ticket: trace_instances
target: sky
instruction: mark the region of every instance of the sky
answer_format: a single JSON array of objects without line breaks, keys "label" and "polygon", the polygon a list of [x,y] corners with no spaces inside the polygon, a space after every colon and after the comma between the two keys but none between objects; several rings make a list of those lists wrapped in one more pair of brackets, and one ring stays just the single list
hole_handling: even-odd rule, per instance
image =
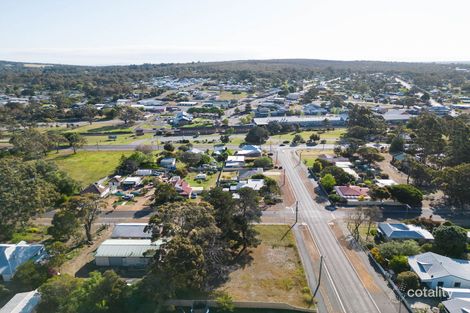
[{"label": "sky", "polygon": [[470,0],[259,0],[0,0],[0,60],[91,65],[128,64],[255,59],[301,58],[339,60],[372,60],[395,61],[470,61]]}]

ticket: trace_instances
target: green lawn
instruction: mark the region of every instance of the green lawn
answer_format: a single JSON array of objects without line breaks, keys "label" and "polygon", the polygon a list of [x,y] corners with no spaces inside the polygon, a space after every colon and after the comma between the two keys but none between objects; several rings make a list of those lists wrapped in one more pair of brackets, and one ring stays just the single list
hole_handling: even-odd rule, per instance
[{"label": "green lawn", "polygon": [[216,173],[211,175],[207,174],[207,180],[203,181],[199,180],[194,180],[194,178],[198,173],[193,172],[195,173],[189,173],[184,179],[193,187],[204,187],[204,190],[208,190],[216,185],[217,178],[219,174],[219,172]]},{"label": "green lawn", "polygon": [[122,155],[130,155],[133,151],[81,151],[74,154],[70,152],[56,154],[52,152],[48,157],[48,159],[55,161],[61,170],[65,171],[74,179],[80,182],[84,186],[85,186],[113,173],[117,166]]},{"label": "green lawn", "polygon": [[[308,140],[310,136],[312,133],[316,133],[320,136],[320,140],[325,139],[326,139],[328,143],[333,143],[344,133],[346,129],[344,128],[337,128],[337,129],[323,133],[321,133],[317,131],[303,131],[297,134],[300,134],[304,140]],[[291,133],[279,135],[275,135],[270,137],[271,140],[277,140],[275,139],[282,141],[286,140],[291,141],[297,133],[293,132],[291,132]]]},{"label": "green lawn", "polygon": [[94,145],[98,144],[107,145],[116,145],[129,144],[134,142],[135,141],[145,139],[149,139],[153,138],[153,134],[151,133],[147,133],[141,136],[137,136],[134,134],[118,134],[116,140],[109,140],[107,135],[105,136],[87,136],[85,135],[87,141],[87,145]]},{"label": "green lawn", "polygon": [[[312,150],[301,150],[302,152],[302,161],[309,167],[311,167],[316,159],[317,159],[318,155],[323,154],[332,154],[335,152],[332,150],[327,150],[329,149],[321,150],[316,150],[310,149]],[[319,145],[320,147],[323,145]]]},{"label": "green lawn", "polygon": [[84,134],[89,133],[102,133],[125,132],[134,132],[133,127],[130,127],[126,125],[123,124],[125,123],[115,125],[113,121],[108,121],[110,122],[98,123],[100,124],[95,123],[90,125],[89,124],[85,125],[75,128],[66,128],[66,131],[70,131],[77,132]]},{"label": "green lawn", "polygon": [[235,94],[229,91],[221,91],[219,96],[219,100],[233,100],[231,99],[239,100],[247,97],[247,93],[246,92],[242,92],[237,94]]}]

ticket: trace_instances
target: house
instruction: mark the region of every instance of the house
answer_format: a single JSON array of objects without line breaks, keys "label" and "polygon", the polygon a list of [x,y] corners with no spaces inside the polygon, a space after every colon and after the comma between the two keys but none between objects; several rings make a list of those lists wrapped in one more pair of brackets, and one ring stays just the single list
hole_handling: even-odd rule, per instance
[{"label": "house", "polygon": [[176,159],[174,158],[162,158],[164,159],[160,160],[160,165],[165,168],[170,169],[175,169],[176,167]]},{"label": "house", "polygon": [[137,186],[141,184],[143,178],[134,176],[128,176],[130,177],[126,177],[122,182],[122,186],[125,188],[132,188]]},{"label": "house", "polygon": [[454,298],[456,299],[447,300],[442,302],[442,306],[444,307],[444,313],[470,313],[470,298]]},{"label": "house", "polygon": [[242,150],[237,151],[236,154],[237,156],[254,157],[259,157],[262,155],[262,151],[259,146],[251,145],[245,145],[240,149]]},{"label": "house", "polygon": [[238,172],[238,179],[241,180],[246,180],[250,178],[255,175],[259,174],[263,174],[264,171],[263,168],[251,168],[247,169],[240,169]]},{"label": "house", "polygon": [[40,301],[40,294],[37,290],[33,290],[33,291],[18,293],[7,303],[0,309],[0,313],[31,313],[35,312],[36,308]]},{"label": "house", "polygon": [[104,186],[98,183],[94,183],[92,184],[91,184],[87,187],[81,191],[81,194],[85,194],[89,193],[97,195],[102,198],[103,198],[109,195],[110,191],[110,187]]},{"label": "house", "polygon": [[350,200],[357,201],[361,200],[362,201],[371,199],[369,195],[368,196],[369,188],[362,187],[351,185],[349,186],[335,186],[334,188],[336,192],[342,199],[347,201],[349,202]]},{"label": "house", "polygon": [[149,239],[107,239],[98,248],[95,255],[95,262],[97,266],[135,267],[145,267],[149,262],[153,255],[152,250],[157,250],[164,241],[160,240],[153,242]]},{"label": "house", "polygon": [[173,120],[173,123],[175,126],[186,125],[191,123],[193,119],[193,115],[190,114],[182,111],[183,112],[178,112]]},{"label": "house", "polygon": [[111,193],[115,193],[119,187],[120,187],[122,182],[125,179],[121,176],[117,175],[114,175],[108,182],[108,183],[110,190]]},{"label": "house", "polygon": [[218,146],[214,146],[214,150],[213,154],[217,155],[221,155],[223,152],[227,150],[227,147],[223,145],[216,145]]},{"label": "house", "polygon": [[375,182],[378,187],[389,187],[397,184],[394,180],[390,179],[376,179]]},{"label": "house", "polygon": [[200,173],[196,175],[194,179],[197,180],[206,180],[207,178],[207,174],[201,173]]},{"label": "house", "polygon": [[237,191],[242,188],[250,188],[256,191],[259,191],[264,185],[264,179],[249,179],[245,181],[239,181],[237,185],[234,186],[230,186],[230,191]]},{"label": "house", "polygon": [[134,174],[134,175],[139,176],[151,176],[153,174],[153,170],[151,169],[138,169]]},{"label": "house", "polygon": [[33,262],[39,261],[46,257],[47,255],[44,245],[40,244],[28,244],[22,241],[17,244],[0,244],[0,281],[10,281],[13,277],[18,267],[24,263],[30,260],[35,261]]},{"label": "house", "polygon": [[146,223],[120,223],[116,224],[111,235],[111,238],[116,239],[149,239],[153,236],[150,232],[146,232],[145,227],[149,225]]},{"label": "house", "polygon": [[198,102],[194,101],[182,101],[175,104],[178,106],[194,106],[198,104]]},{"label": "house", "polygon": [[235,155],[237,156],[228,156],[225,165],[226,168],[240,168],[245,166],[245,156],[239,155]]},{"label": "house", "polygon": [[413,225],[409,225],[401,223],[383,223],[378,223],[378,230],[381,235],[387,240],[404,240],[408,239],[423,240],[433,240],[434,238],[432,234],[428,231],[418,226]]},{"label": "house", "polygon": [[173,176],[170,180],[170,184],[172,184],[175,188],[178,193],[182,196],[186,197],[190,197],[192,193],[192,187],[183,179],[182,179],[178,176]]},{"label": "house", "polygon": [[459,288],[470,288],[470,263],[468,260],[454,259],[431,252],[428,252],[417,255],[408,257],[408,263],[410,267],[419,277],[422,283],[433,289],[438,287]]}]

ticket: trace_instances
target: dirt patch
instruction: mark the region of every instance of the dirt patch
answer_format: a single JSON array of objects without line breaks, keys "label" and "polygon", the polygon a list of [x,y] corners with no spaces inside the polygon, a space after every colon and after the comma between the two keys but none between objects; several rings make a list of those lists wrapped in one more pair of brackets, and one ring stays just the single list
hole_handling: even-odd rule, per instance
[{"label": "dirt patch", "polygon": [[228,281],[218,289],[231,295],[234,300],[243,301],[255,301],[282,302],[301,307],[307,307],[302,290],[307,284],[301,263],[295,245],[295,240],[290,232],[282,241],[281,236],[287,231],[288,227],[279,225],[273,226],[262,225],[264,226],[257,226],[262,242],[257,248],[251,250],[252,263],[231,273]]},{"label": "dirt patch", "polygon": [[363,284],[368,291],[372,293],[379,292],[380,290],[379,286],[375,283],[372,275],[371,275],[361,259],[357,254],[357,253],[351,246],[344,235],[339,225],[335,222],[330,224],[331,229],[340,243],[350,262],[350,263],[355,269]]},{"label": "dirt patch", "polygon": [[62,265],[60,269],[61,273],[68,274],[73,276],[83,267],[94,260],[94,253],[101,243],[105,240],[109,238],[112,232],[112,227],[109,227],[101,231],[99,235],[95,237],[95,239],[92,245],[86,245],[78,250],[76,256],[71,260],[66,262]]}]

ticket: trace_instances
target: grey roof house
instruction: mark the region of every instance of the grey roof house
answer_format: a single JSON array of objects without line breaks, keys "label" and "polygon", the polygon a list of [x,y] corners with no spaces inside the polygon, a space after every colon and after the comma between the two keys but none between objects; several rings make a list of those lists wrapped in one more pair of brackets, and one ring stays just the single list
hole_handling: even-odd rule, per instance
[{"label": "grey roof house", "polygon": [[95,255],[95,262],[97,266],[133,267],[145,267],[149,262],[152,257],[151,250],[157,250],[164,241],[160,240],[153,242],[149,239],[107,239],[98,248]]},{"label": "grey roof house", "polygon": [[145,227],[149,224],[145,223],[120,223],[115,225],[112,233],[111,238],[115,239],[119,238],[123,239],[127,238],[128,239],[149,239],[153,236],[150,232],[146,232]]},{"label": "grey roof house", "polygon": [[420,240],[433,240],[434,238],[432,234],[428,231],[418,226],[413,225],[409,225],[402,223],[378,223],[378,229],[379,233],[387,240],[405,240],[409,239]]},{"label": "grey roof house", "polygon": [[44,258],[47,254],[45,250],[44,245],[40,244],[28,244],[22,241],[17,244],[0,244],[0,280],[3,279],[3,281],[10,281],[13,277],[18,267],[29,260],[38,261]]},{"label": "grey roof house", "polygon": [[458,298],[454,299],[448,300],[441,302],[444,307],[446,313],[470,313],[470,298]]},{"label": "grey roof house", "polygon": [[36,290],[25,292],[16,294],[13,298],[0,309],[0,313],[30,313],[35,312],[35,310],[40,301],[40,293]]},{"label": "grey roof house", "polygon": [[408,263],[411,268],[419,277],[422,283],[433,289],[438,287],[457,288],[470,288],[470,261],[458,259],[454,259],[431,252],[428,252],[417,255],[408,257]]}]

